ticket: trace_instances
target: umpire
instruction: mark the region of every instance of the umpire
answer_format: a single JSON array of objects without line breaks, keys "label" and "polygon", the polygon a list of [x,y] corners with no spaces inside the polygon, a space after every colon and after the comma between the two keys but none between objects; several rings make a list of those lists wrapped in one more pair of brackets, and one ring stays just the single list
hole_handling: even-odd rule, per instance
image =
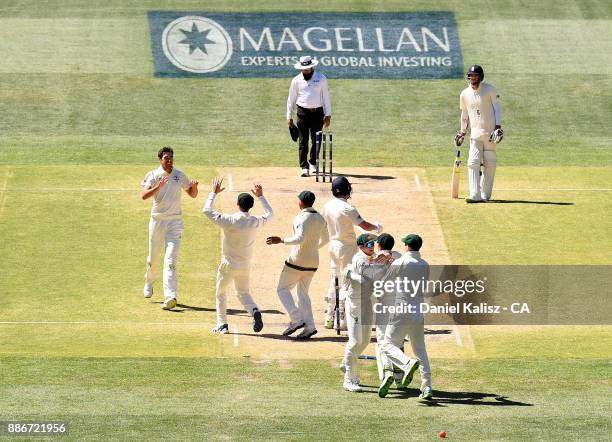
[{"label": "umpire", "polygon": [[[329,127],[331,119],[331,105],[327,79],[322,73],[314,71],[318,61],[309,56],[304,56],[293,66],[302,72],[293,78],[291,84],[287,101],[287,121],[290,128],[295,125],[292,117],[294,108],[297,104],[297,126],[299,133],[299,159],[301,171],[300,176],[305,177],[316,172],[316,133],[324,127]],[[308,155],[309,136],[312,140],[312,146]]]}]

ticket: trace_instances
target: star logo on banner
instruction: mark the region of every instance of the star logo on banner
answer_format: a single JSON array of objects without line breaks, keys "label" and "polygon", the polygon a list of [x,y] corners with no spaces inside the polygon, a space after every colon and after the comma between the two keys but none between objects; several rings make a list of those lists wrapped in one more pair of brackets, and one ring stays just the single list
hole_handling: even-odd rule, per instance
[{"label": "star logo on banner", "polygon": [[208,35],[211,31],[211,29],[207,29],[203,31],[199,30],[195,22],[192,23],[191,31],[180,29],[180,32],[184,33],[185,38],[178,43],[185,44],[189,45],[189,54],[191,55],[197,49],[208,55],[208,52],[205,45],[215,44],[216,42],[208,38]]},{"label": "star logo on banner", "polygon": [[198,74],[212,73],[223,68],[232,56],[233,47],[230,35],[218,22],[202,16],[183,16],[175,19],[166,26],[162,34],[161,41],[164,54],[169,62],[180,70]]}]

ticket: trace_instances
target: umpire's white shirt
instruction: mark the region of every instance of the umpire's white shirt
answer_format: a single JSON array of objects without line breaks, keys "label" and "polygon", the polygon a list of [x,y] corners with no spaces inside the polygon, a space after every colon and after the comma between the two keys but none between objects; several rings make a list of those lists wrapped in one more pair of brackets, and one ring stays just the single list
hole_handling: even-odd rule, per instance
[{"label": "umpire's white shirt", "polygon": [[477,90],[472,89],[470,85],[462,91],[460,95],[460,108],[463,113],[468,115],[471,129],[470,138],[479,138],[484,136],[488,137],[495,128],[496,125],[501,125],[501,113],[499,103],[499,95],[494,87],[487,83],[482,82]]},{"label": "umpire's white shirt", "polygon": [[314,108],[323,107],[324,115],[331,116],[331,103],[328,86],[327,78],[322,73],[315,71],[310,80],[306,81],[301,73],[296,76],[292,79],[287,102],[287,119],[291,119],[294,108],[296,104],[301,107],[310,109]]},{"label": "umpire's white shirt", "polygon": [[289,256],[286,262],[305,268],[317,268],[319,263],[319,248],[323,246],[329,242],[329,238],[326,223],[323,217],[314,208],[305,208],[295,218],[293,224],[294,235],[283,239],[284,244],[293,245]]},{"label": "umpire's white shirt", "polygon": [[264,226],[267,221],[273,216],[273,211],[266,199],[262,196],[258,198],[264,210],[264,214],[259,216],[254,216],[240,211],[233,214],[224,214],[213,210],[213,205],[216,194],[212,191],[208,197],[203,208],[203,213],[210,219],[221,227],[223,231],[222,254],[225,259],[232,267],[236,268],[249,267],[255,242],[256,230]]},{"label": "umpire's white shirt", "polygon": [[354,225],[359,225],[364,221],[357,209],[344,199],[334,197],[323,206],[322,213],[328,227],[329,237],[330,241],[339,241],[346,245],[356,246],[356,238],[354,229]]},{"label": "umpire's white shirt", "polygon": [[165,172],[161,166],[156,169],[147,173],[141,184],[142,188],[149,189],[157,185],[162,178],[168,176],[168,181],[154,196],[154,200],[151,211],[151,217],[156,220],[168,220],[181,219],[182,214],[180,201],[181,193],[181,189],[187,189],[191,186],[188,177],[181,171],[175,168],[169,173]]}]

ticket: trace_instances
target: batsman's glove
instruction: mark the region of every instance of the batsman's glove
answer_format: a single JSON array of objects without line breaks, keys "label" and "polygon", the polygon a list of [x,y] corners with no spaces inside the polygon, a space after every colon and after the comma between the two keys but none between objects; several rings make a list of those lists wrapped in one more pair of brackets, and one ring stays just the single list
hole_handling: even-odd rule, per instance
[{"label": "batsman's glove", "polygon": [[456,146],[459,147],[461,146],[464,140],[466,134],[465,133],[465,132],[460,131],[455,135],[454,140]]},{"label": "batsman's glove", "polygon": [[501,142],[504,136],[503,131],[500,127],[497,127],[490,135],[489,141],[494,143],[497,144]]}]

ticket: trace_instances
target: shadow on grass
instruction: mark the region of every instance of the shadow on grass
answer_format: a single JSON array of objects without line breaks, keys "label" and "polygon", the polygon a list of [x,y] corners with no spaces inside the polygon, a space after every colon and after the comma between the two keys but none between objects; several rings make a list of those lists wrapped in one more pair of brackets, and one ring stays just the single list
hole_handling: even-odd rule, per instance
[{"label": "shadow on grass", "polygon": [[345,336],[324,336],[318,337],[316,335],[310,338],[306,339],[298,339],[294,336],[284,336],[279,334],[263,333],[234,333],[230,332],[229,335],[248,336],[261,338],[266,339],[286,341],[294,341],[299,343],[306,342],[335,342],[344,343],[349,339]]},{"label": "shadow on grass", "polygon": [[496,199],[494,200],[490,200],[485,204],[523,204],[544,205],[548,205],[569,206],[574,205],[574,202],[563,202],[541,201],[519,200],[500,200]]},{"label": "shadow on grass", "polygon": [[[177,303],[177,306],[173,309],[168,311],[176,313],[181,313],[187,310],[191,311],[206,312],[214,312],[217,310],[214,308],[206,307],[192,306],[184,304]],[[228,309],[227,312],[228,315],[239,316],[252,316],[244,310]],[[260,310],[261,313],[263,314],[286,315],[282,312],[277,310]],[[157,304],[161,305],[164,302],[158,301],[154,301],[153,304]]]},{"label": "shadow on grass", "polygon": [[355,174],[349,174],[335,173],[332,175],[338,176],[342,176],[354,178],[364,178],[376,180],[390,180],[397,179],[397,178],[393,176],[381,175],[377,175]]},{"label": "shadow on grass", "polygon": [[[391,390],[385,399],[397,399],[401,400],[410,399],[417,399],[422,406],[433,407],[444,407],[455,404],[460,405],[487,406],[508,406],[531,407],[533,404],[510,400],[507,397],[492,393],[472,392],[452,392],[448,391],[434,390],[434,397],[429,400],[418,399],[421,390],[411,388],[406,390]],[[362,385],[365,393],[378,394],[378,386]]]}]

